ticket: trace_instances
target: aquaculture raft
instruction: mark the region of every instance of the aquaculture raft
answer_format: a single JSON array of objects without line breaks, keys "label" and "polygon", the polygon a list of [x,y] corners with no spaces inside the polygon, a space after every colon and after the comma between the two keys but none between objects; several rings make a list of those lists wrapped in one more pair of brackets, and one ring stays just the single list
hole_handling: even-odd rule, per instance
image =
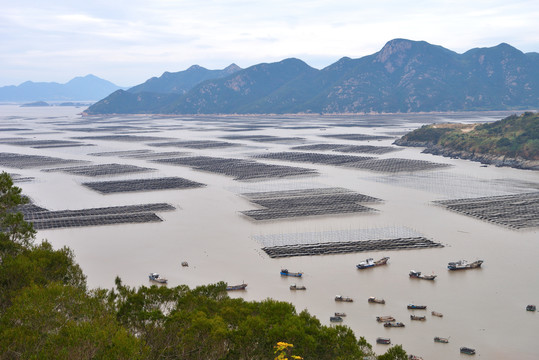
[{"label": "aquaculture raft", "polygon": [[328,150],[337,152],[350,153],[360,153],[375,154],[380,155],[395,151],[402,150],[396,147],[383,146],[361,145],[355,145],[333,144],[314,144],[312,145],[307,145],[297,146],[290,148],[293,150],[316,151],[326,151]]},{"label": "aquaculture raft", "polygon": [[0,153],[0,166],[22,169],[33,168],[43,168],[53,166],[58,166],[80,164],[87,163],[89,162],[84,161],[44,156],[32,155],[28,155],[12,153]]},{"label": "aquaculture raft", "polygon": [[304,162],[318,164],[338,166],[390,173],[417,171],[448,167],[451,165],[431,162],[430,161],[398,158],[391,158],[379,159],[372,157],[366,157],[346,155],[340,155],[313,153],[294,152],[280,152],[253,156],[256,158],[270,159],[297,162]]},{"label": "aquaculture raft", "polygon": [[154,171],[155,169],[123,164],[104,164],[81,166],[46,169],[40,170],[46,172],[62,172],[71,174],[76,175],[97,177],[98,176],[111,175],[115,175],[133,173],[138,173],[143,172]]},{"label": "aquaculture raft", "polygon": [[175,189],[188,189],[202,187],[206,185],[204,184],[178,177],[169,177],[165,178],[143,179],[113,181],[93,182],[88,182],[81,184],[91,189],[99,192],[103,194],[144,191]]},{"label": "aquaculture raft", "polygon": [[52,211],[30,204],[25,205],[17,208],[18,211],[22,212],[25,220],[32,223],[36,230],[55,229],[61,228],[105,225],[114,224],[157,222],[163,221],[153,212],[164,211],[170,211],[176,209],[172,206],[165,203],[155,203],[153,204],[147,204],[111,207],[83,209],[79,210],[68,210]]},{"label": "aquaculture raft", "polygon": [[156,159],[152,162],[174,165],[187,166],[197,170],[206,171],[213,173],[225,175],[229,176],[233,176],[235,180],[247,180],[273,178],[279,178],[303,175],[315,175],[319,174],[316,170],[297,167],[286,166],[266,164],[250,160],[227,158],[222,158],[203,156],[196,156],[194,157],[177,157]]},{"label": "aquaculture raft", "polygon": [[348,253],[383,250],[392,250],[413,249],[428,248],[443,247],[443,245],[422,237],[416,237],[412,238],[408,238],[377,240],[354,241],[344,242],[335,242],[312,244],[300,244],[266,247],[261,249],[272,258],[302,256],[306,256],[330,254]]},{"label": "aquaculture raft", "polygon": [[375,203],[382,200],[342,188],[312,188],[314,189],[252,193],[241,194],[254,204],[264,207],[264,209],[242,211],[243,214],[254,220],[260,221],[267,220],[308,216],[364,212],[370,212],[375,210],[358,203]]},{"label": "aquaculture raft", "polygon": [[448,209],[462,214],[507,227],[517,229],[539,227],[539,191],[513,195],[496,196],[453,200],[436,201],[433,203],[443,206]]}]

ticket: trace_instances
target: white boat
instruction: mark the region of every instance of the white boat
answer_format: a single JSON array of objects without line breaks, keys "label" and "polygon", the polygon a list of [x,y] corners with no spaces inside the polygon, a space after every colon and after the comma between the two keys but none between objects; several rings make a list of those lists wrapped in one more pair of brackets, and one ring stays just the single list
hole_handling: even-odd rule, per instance
[{"label": "white boat", "polygon": [[149,276],[149,280],[152,281],[159,283],[166,284],[168,281],[168,279],[162,277],[157,273],[150,273]]},{"label": "white boat", "polygon": [[477,260],[473,262],[469,263],[465,260],[460,260],[456,262],[449,262],[448,265],[448,269],[451,270],[458,270],[469,269],[478,268],[482,266],[483,260]]}]

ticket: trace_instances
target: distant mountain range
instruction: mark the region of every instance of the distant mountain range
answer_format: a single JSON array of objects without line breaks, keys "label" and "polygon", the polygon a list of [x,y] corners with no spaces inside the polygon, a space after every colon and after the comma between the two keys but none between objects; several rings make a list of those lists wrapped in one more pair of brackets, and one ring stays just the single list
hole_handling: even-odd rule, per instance
[{"label": "distant mountain range", "polygon": [[17,86],[13,85],[9,86],[0,87],[0,102],[15,102],[38,101],[96,101],[104,97],[121,88],[113,83],[90,74],[83,77],[76,77],[64,84],[60,84],[55,82],[37,82],[27,81]]},{"label": "distant mountain range", "polygon": [[539,107],[539,53],[524,53],[505,43],[489,48],[476,48],[462,54],[422,41],[396,39],[390,41],[377,53],[357,59],[344,58],[321,70],[314,69],[299,59],[288,59],[275,63],[261,63],[242,70],[234,64],[223,70],[209,70],[196,66],[177,73],[165,73],[159,78],[153,78],[126,91],[118,90],[87,109],[86,114],[143,113],[187,114],[338,113],[403,112],[527,109]]}]

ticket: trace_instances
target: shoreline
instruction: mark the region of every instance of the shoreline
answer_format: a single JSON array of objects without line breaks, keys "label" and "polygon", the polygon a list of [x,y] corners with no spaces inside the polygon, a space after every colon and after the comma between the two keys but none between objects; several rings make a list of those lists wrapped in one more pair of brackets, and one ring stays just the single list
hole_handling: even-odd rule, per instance
[{"label": "shoreline", "polygon": [[472,153],[462,150],[454,150],[449,148],[445,148],[441,146],[428,143],[399,139],[392,143],[399,146],[412,147],[424,147],[423,153],[458,159],[474,161],[486,165],[493,165],[497,167],[508,167],[525,170],[539,171],[539,161],[535,160],[529,160],[521,158],[514,158],[505,156],[480,153]]}]

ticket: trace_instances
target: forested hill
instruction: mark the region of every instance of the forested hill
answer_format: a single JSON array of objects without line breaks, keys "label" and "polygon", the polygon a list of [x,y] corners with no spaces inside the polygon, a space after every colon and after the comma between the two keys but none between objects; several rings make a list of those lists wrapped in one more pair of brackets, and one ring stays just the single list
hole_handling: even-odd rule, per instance
[{"label": "forested hill", "polygon": [[[539,107],[539,53],[524,53],[505,43],[489,48],[475,48],[462,54],[422,41],[396,39],[390,41],[377,53],[357,59],[345,57],[321,70],[315,69],[298,59],[286,59],[277,63],[259,64],[243,69],[232,66],[234,71],[220,78],[202,79],[183,93],[175,92],[164,86],[145,87],[143,92],[118,91],[87,109],[86,114],[138,113],[195,114],[337,113],[457,111],[476,110],[528,109]],[[182,88],[181,83],[175,83],[174,88]]]},{"label": "forested hill", "polygon": [[492,164],[539,169],[539,113],[526,112],[519,116],[513,115],[501,120],[490,123],[465,125],[461,124],[440,124],[426,125],[407,134],[395,142],[397,145],[412,146],[427,146],[427,152],[449,156],[469,158]]}]

